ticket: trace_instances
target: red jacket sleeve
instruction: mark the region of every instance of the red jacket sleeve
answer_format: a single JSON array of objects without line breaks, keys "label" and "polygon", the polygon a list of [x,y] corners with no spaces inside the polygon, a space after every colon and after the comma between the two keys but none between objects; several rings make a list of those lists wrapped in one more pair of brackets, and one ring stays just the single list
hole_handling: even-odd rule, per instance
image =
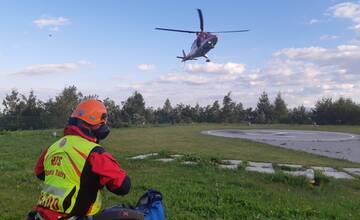
[{"label": "red jacket sleeve", "polygon": [[45,179],[44,166],[44,159],[48,149],[47,147],[41,154],[35,166],[34,170],[35,174],[40,180],[44,180]]},{"label": "red jacket sleeve", "polygon": [[110,191],[115,191],[121,187],[123,183],[127,176],[127,174],[125,170],[124,171],[110,153],[106,152],[92,152],[89,157],[89,161],[92,167],[92,171],[96,174],[99,175],[100,183],[102,186],[106,186]]}]

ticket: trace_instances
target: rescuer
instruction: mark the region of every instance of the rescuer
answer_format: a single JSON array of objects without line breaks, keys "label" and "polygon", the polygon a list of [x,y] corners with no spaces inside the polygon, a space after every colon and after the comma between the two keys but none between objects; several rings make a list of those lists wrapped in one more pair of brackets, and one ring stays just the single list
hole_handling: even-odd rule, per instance
[{"label": "rescuer", "polygon": [[113,156],[100,146],[99,142],[107,137],[110,132],[107,122],[107,109],[101,101],[93,99],[89,99],[81,102],[76,108],[69,119],[64,131],[64,136],[53,144],[43,152],[37,162],[35,169],[35,174],[44,184],[35,210],[29,214],[28,219],[52,220],[65,219],[87,219],[88,216],[93,216],[101,210],[101,190],[104,186],[110,191],[118,195],[125,195],[129,192],[131,185],[130,179],[125,171],[120,166]]}]

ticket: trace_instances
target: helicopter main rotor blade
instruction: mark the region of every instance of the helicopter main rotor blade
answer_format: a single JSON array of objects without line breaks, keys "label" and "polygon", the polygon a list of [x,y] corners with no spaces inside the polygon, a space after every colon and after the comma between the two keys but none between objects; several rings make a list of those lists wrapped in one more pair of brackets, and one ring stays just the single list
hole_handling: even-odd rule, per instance
[{"label": "helicopter main rotor blade", "polygon": [[235,30],[233,31],[222,31],[208,32],[209,33],[228,33],[243,32],[247,32],[251,30]]},{"label": "helicopter main rotor blade", "polygon": [[200,21],[200,29],[202,33],[204,30],[204,26],[203,17],[201,9],[197,9]]},{"label": "helicopter main rotor blade", "polygon": [[177,32],[190,33],[198,33],[198,31],[193,31],[181,30],[175,29],[161,28],[155,28],[156,30],[169,31]]}]

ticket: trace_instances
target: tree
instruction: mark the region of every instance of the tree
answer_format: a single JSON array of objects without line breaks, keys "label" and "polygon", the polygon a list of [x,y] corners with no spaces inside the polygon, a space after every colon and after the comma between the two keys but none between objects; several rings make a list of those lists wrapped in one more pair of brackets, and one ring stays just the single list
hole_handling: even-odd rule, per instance
[{"label": "tree", "polygon": [[289,121],[290,123],[301,124],[306,124],[311,123],[311,119],[310,114],[302,104],[301,106],[293,108],[289,113],[288,118],[289,116]]},{"label": "tree", "polygon": [[194,117],[194,113],[193,108],[189,105],[185,105],[178,109],[181,109],[181,113],[180,115],[181,121],[186,123],[190,123],[192,122]]},{"label": "tree", "polygon": [[224,122],[232,122],[236,121],[235,116],[235,109],[236,103],[233,102],[230,96],[231,96],[231,92],[228,92],[228,94],[224,96],[223,101],[223,106],[221,110],[221,121]]},{"label": "tree", "polygon": [[26,96],[17,92],[16,90],[12,90],[10,94],[6,95],[5,99],[3,101],[4,110],[1,122],[2,126],[1,125],[2,129],[14,130],[19,129],[38,129],[45,128],[46,126],[42,117],[44,112],[44,107],[42,102],[37,99],[32,89],[29,94],[29,96]]},{"label": "tree", "polygon": [[3,116],[1,122],[1,129],[12,130],[21,129],[21,113],[23,110],[25,106],[24,102],[21,98],[22,96],[17,90],[13,89],[12,91],[11,89],[11,94],[7,94],[4,99],[2,103],[4,107],[3,112]]},{"label": "tree", "polygon": [[240,122],[244,121],[245,117],[245,111],[243,107],[242,103],[237,103],[239,104],[236,104],[234,111],[234,122]]},{"label": "tree", "polygon": [[126,121],[133,124],[143,124],[145,121],[145,103],[143,97],[139,92],[135,91],[133,95],[128,98],[124,103],[123,101],[123,108],[124,114],[126,118]]},{"label": "tree", "polygon": [[337,124],[360,124],[360,105],[355,104],[351,99],[347,99],[345,98],[341,97],[333,103],[334,115],[336,125]]},{"label": "tree", "polygon": [[54,127],[59,128],[64,127],[68,119],[75,108],[80,102],[83,98],[82,92],[78,92],[76,87],[74,86],[68,86],[70,87],[65,87],[59,95],[55,97],[55,100],[50,99],[43,105],[45,105],[45,109],[47,113],[47,118],[49,125],[49,127]]},{"label": "tree", "polygon": [[151,107],[149,107],[145,109],[145,119],[147,123],[156,124],[157,122],[155,116],[155,112],[153,108]]},{"label": "tree", "polygon": [[170,112],[171,114],[172,108],[172,107],[169,99],[167,98],[164,104],[163,109],[164,112],[169,114]]},{"label": "tree", "polygon": [[[267,93],[263,92],[259,98],[256,109],[249,108],[245,109],[241,103],[237,103],[232,100],[230,92],[225,95],[222,101],[222,107],[217,100],[210,105],[202,107],[198,104],[194,106],[182,104],[172,105],[169,99],[166,99],[163,106],[155,110],[151,107],[145,107],[145,102],[143,96],[136,91],[122,103],[122,107],[116,104],[114,100],[107,98],[103,101],[108,111],[108,122],[111,127],[119,127],[133,125],[142,125],[146,123],[171,123],[212,122],[216,123],[225,122],[231,123],[244,121],[264,123],[269,123],[274,122],[303,124],[315,121],[319,124],[360,124],[360,105],[350,99],[342,97],[336,100],[329,98],[323,98],[316,102],[315,106],[311,111],[301,106],[288,110],[280,92],[277,95],[272,106],[269,100]],[[65,88],[56,97],[44,102],[38,99],[32,90],[27,96],[19,93],[15,88],[2,100],[3,109],[0,113],[0,130],[59,128],[64,126],[74,109],[80,101],[91,98],[99,99],[97,95],[93,95],[83,96],[74,85]]]},{"label": "tree", "polygon": [[316,103],[315,107],[313,110],[313,117],[315,121],[319,124],[360,124],[360,106],[355,103],[350,99],[346,99],[342,97],[335,101],[330,98],[324,98]]},{"label": "tree", "polygon": [[91,99],[97,99],[98,101],[99,97],[99,96],[95,94],[90,94],[92,95],[87,95],[83,96],[81,101]]},{"label": "tree", "polygon": [[11,94],[7,94],[5,97],[5,98],[2,103],[4,107],[3,113],[6,115],[16,115],[20,114],[20,113],[24,107],[25,104],[24,103],[21,99],[21,95],[22,96],[17,90],[13,89],[11,90]]},{"label": "tree", "polygon": [[174,115],[173,109],[171,105],[170,100],[167,98],[164,104],[162,109],[160,110],[159,115],[159,119],[160,123],[174,123],[174,118],[173,113]]},{"label": "tree", "polygon": [[111,98],[106,98],[103,102],[107,109],[108,113],[108,122],[109,126],[114,128],[118,128],[123,126],[121,115],[122,115],[120,106],[115,103],[115,101],[110,99]]},{"label": "tree", "polygon": [[333,102],[331,98],[322,98],[322,100],[317,101],[313,110],[313,117],[317,124],[334,124],[336,120],[334,118],[334,113]]},{"label": "tree", "polygon": [[221,111],[220,106],[218,101],[216,100],[213,104],[209,110],[208,117],[209,122],[220,122],[221,120]]},{"label": "tree", "polygon": [[257,113],[255,110],[254,112],[252,108],[248,108],[244,110],[244,118],[247,122],[252,123],[254,123],[256,121],[257,117]]},{"label": "tree", "polygon": [[21,118],[21,124],[22,129],[39,129],[44,128],[46,127],[46,123],[43,119],[44,111],[44,107],[43,103],[39,100],[37,98],[34,94],[34,90],[31,90],[28,97],[22,95],[22,98],[24,105],[23,109],[20,114]]},{"label": "tree", "polygon": [[266,92],[263,92],[259,98],[259,101],[258,101],[256,110],[257,114],[257,122],[262,123],[269,123],[273,121],[273,107],[270,103],[268,96]]},{"label": "tree", "polygon": [[284,100],[282,99],[281,94],[280,92],[279,92],[274,102],[274,109],[273,113],[274,119],[276,122],[281,122],[279,123],[286,122],[286,121],[288,117],[288,110]]},{"label": "tree", "polygon": [[208,119],[207,110],[209,107],[210,109],[209,105],[205,107],[201,107],[200,105],[199,110],[199,115],[198,122],[208,122],[207,117]]},{"label": "tree", "polygon": [[200,122],[201,114],[202,110],[199,104],[198,103],[193,107],[191,107],[192,117],[192,122]]},{"label": "tree", "polygon": [[177,104],[175,108],[173,110],[173,119],[172,123],[179,123],[184,122],[183,115],[183,109],[185,108],[184,104],[180,103],[181,104]]},{"label": "tree", "polygon": [[207,105],[207,106],[203,108],[203,112],[202,113],[201,118],[203,122],[212,122],[211,119],[211,110],[212,106],[211,105]]}]

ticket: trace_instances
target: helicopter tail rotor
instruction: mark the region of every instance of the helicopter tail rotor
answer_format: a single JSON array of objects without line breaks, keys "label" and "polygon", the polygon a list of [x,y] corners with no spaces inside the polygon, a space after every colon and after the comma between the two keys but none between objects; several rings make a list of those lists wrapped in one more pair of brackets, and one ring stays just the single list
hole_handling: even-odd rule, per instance
[{"label": "helicopter tail rotor", "polygon": [[183,56],[184,57],[186,57],[186,54],[184,50],[182,50]]},{"label": "helicopter tail rotor", "polygon": [[182,59],[182,62],[186,61],[186,56],[187,56],[184,50],[182,50],[182,52],[183,56],[177,56],[177,58]]}]

